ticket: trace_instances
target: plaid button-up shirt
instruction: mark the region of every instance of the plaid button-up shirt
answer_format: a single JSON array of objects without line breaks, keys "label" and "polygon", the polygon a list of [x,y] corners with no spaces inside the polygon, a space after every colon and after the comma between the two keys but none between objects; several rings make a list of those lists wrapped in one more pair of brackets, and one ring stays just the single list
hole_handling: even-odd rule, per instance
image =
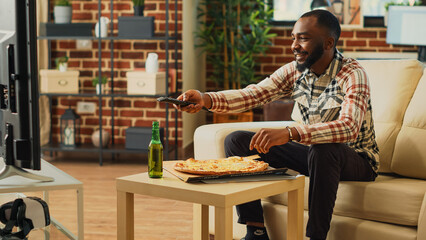
[{"label": "plaid button-up shirt", "polygon": [[367,74],[358,62],[353,59],[343,57],[340,53],[336,52],[335,57],[330,64],[325,73],[318,77],[308,69],[302,73],[296,70],[296,62],[294,61],[281,67],[269,77],[256,84],[252,84],[241,90],[229,90],[208,93],[212,100],[212,106],[210,110],[216,112],[241,112],[259,106],[286,96],[291,96],[295,101],[302,117],[303,124],[295,126],[300,135],[300,143],[307,145],[323,143],[345,143],[369,161],[374,171],[378,172],[379,164],[379,150],[376,143],[370,98],[370,91]]}]

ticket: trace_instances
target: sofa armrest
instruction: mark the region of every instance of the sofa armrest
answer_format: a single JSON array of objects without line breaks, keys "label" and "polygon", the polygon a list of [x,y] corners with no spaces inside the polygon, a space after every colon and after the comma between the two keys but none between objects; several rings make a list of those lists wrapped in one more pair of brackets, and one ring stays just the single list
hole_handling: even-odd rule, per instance
[{"label": "sofa armrest", "polygon": [[420,211],[418,225],[417,227],[418,231],[417,240],[426,239],[426,193],[425,193]]},{"label": "sofa armrest", "polygon": [[197,128],[194,134],[194,155],[195,159],[203,160],[221,158],[225,158],[224,147],[224,140],[226,136],[232,132],[239,130],[256,131],[262,128],[283,128],[286,126],[293,125],[296,123],[292,121],[263,121],[259,122],[244,122],[232,123],[210,124],[204,125]]}]

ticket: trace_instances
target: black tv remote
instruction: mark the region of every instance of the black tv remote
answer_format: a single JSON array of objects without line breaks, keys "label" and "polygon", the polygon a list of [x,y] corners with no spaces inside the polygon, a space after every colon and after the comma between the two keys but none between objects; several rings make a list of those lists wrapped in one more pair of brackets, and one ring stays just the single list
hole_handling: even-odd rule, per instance
[{"label": "black tv remote", "polygon": [[[174,98],[168,97],[160,97],[156,99],[158,100],[156,101],[170,103],[175,104],[181,106],[187,106],[191,104],[193,104],[195,105],[196,103],[186,101],[182,101]],[[208,110],[207,108],[203,107],[204,110]]]}]

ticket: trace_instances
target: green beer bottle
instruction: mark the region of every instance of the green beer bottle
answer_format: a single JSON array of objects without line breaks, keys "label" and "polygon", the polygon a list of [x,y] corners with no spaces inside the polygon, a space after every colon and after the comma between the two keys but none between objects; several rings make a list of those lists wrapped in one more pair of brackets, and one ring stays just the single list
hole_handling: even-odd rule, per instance
[{"label": "green beer bottle", "polygon": [[162,167],[163,163],[163,148],[162,144],[160,140],[159,127],[159,123],[158,121],[154,121],[152,125],[152,137],[151,141],[149,145],[148,166],[149,177],[152,178],[161,178],[163,175],[163,171]]}]

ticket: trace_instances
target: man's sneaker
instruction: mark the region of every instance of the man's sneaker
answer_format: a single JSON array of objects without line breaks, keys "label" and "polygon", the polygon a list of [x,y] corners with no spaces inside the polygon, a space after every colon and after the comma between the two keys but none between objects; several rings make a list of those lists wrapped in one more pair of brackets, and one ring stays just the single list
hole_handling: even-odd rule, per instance
[{"label": "man's sneaker", "polygon": [[267,233],[266,228],[262,228],[253,226],[247,226],[247,232],[245,237],[240,240],[269,240],[268,234]]}]

